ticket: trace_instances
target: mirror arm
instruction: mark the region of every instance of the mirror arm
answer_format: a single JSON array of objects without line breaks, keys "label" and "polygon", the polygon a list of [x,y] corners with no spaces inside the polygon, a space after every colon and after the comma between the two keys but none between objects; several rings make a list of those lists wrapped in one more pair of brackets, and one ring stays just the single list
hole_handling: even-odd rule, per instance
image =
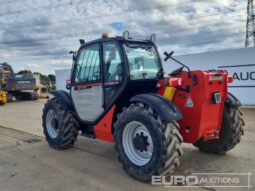
[{"label": "mirror arm", "polygon": [[164,60],[165,61],[169,60],[170,59],[171,59],[184,67],[188,70],[188,77],[191,78],[192,76],[191,77],[191,72],[190,68],[186,65],[182,63],[176,59],[172,57],[174,53],[174,51],[170,52],[171,53],[164,52],[165,57],[166,56]]}]

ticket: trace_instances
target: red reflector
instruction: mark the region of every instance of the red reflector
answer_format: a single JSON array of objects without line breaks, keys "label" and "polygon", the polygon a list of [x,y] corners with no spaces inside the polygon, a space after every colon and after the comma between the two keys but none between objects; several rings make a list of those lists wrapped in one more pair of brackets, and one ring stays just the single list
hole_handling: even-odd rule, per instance
[{"label": "red reflector", "polygon": [[67,79],[69,80],[66,80],[66,85],[70,85],[71,84],[71,80]]},{"label": "red reflector", "polygon": [[170,78],[168,82],[169,82],[169,86],[178,87],[176,86],[180,86],[184,83],[183,82],[182,78]]},{"label": "red reflector", "polygon": [[233,83],[234,79],[232,76],[227,76],[227,82],[229,83]]}]

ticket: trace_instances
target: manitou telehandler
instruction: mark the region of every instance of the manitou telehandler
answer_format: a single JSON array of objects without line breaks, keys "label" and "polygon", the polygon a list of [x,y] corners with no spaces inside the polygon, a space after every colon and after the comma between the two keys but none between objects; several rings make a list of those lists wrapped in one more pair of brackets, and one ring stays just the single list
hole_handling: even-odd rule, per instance
[{"label": "manitou telehandler", "polygon": [[182,142],[191,143],[204,152],[220,154],[224,153],[235,147],[240,141],[243,132],[244,122],[239,108],[241,104],[235,97],[228,92],[228,84],[234,80],[225,70],[192,71],[185,65],[172,57],[172,53],[165,52],[165,61],[173,59],[183,66],[165,77],[155,42],[155,34],[146,40],[137,40],[130,38],[128,32],[124,32],[122,36],[110,38],[107,34],[103,34],[101,38],[91,42],[80,40],[81,44],[78,52],[73,52],[73,64],[71,77],[67,87],[71,93],[63,91],[51,91],[54,97],[48,100],[43,111],[43,126],[46,139],[50,147],[61,150],[71,147],[77,139],[78,131],[91,138],[96,138],[115,143],[119,161],[123,164],[123,168],[129,175],[141,181],[150,181],[153,175],[166,175],[173,172],[174,168],[180,164],[180,158],[183,153],[181,146]]}]

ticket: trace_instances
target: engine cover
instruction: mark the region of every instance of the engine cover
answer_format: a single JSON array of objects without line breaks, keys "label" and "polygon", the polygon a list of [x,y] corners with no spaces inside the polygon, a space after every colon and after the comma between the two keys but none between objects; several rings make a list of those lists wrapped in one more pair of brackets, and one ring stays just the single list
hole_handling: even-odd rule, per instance
[{"label": "engine cover", "polygon": [[181,111],[183,115],[183,120],[178,121],[180,125],[181,129],[181,133],[183,137],[185,142],[194,143],[202,137],[206,140],[217,139],[219,136],[219,132],[221,127],[224,105],[224,103],[227,97],[227,83],[227,75],[228,75],[226,71],[219,70],[217,71],[192,71],[190,77],[187,72],[183,72],[182,74],[178,75],[178,78],[182,78],[184,82],[182,88],[190,91],[186,92],[182,90],[177,88],[173,101],[177,105]]}]

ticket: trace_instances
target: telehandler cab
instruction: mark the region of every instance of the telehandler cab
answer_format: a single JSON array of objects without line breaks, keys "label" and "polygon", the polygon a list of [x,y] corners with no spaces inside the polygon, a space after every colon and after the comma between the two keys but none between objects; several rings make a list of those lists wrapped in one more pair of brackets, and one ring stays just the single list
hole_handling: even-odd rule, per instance
[{"label": "telehandler cab", "polygon": [[[83,135],[115,143],[119,161],[123,164],[123,169],[132,177],[141,181],[150,181],[153,175],[166,175],[172,172],[180,163],[180,158],[183,153],[181,146],[181,142],[192,143],[203,152],[222,154],[235,147],[240,141],[243,131],[244,121],[238,108],[242,105],[235,97],[228,92],[228,84],[234,80],[225,70],[192,71],[186,66],[173,58],[171,53],[165,53],[165,61],[171,58],[183,66],[172,72],[168,77],[164,77],[161,60],[155,44],[155,34],[146,40],[136,40],[129,37],[127,30],[123,35],[111,38],[104,34],[101,38],[91,42],[80,40],[81,44],[78,52],[73,52],[73,64],[71,77],[67,87],[70,93],[61,90],[50,92],[55,96],[48,100],[43,111],[43,126],[46,139],[50,147],[61,150],[71,147],[77,139],[79,130]],[[184,72],[184,68],[189,69]]]}]

